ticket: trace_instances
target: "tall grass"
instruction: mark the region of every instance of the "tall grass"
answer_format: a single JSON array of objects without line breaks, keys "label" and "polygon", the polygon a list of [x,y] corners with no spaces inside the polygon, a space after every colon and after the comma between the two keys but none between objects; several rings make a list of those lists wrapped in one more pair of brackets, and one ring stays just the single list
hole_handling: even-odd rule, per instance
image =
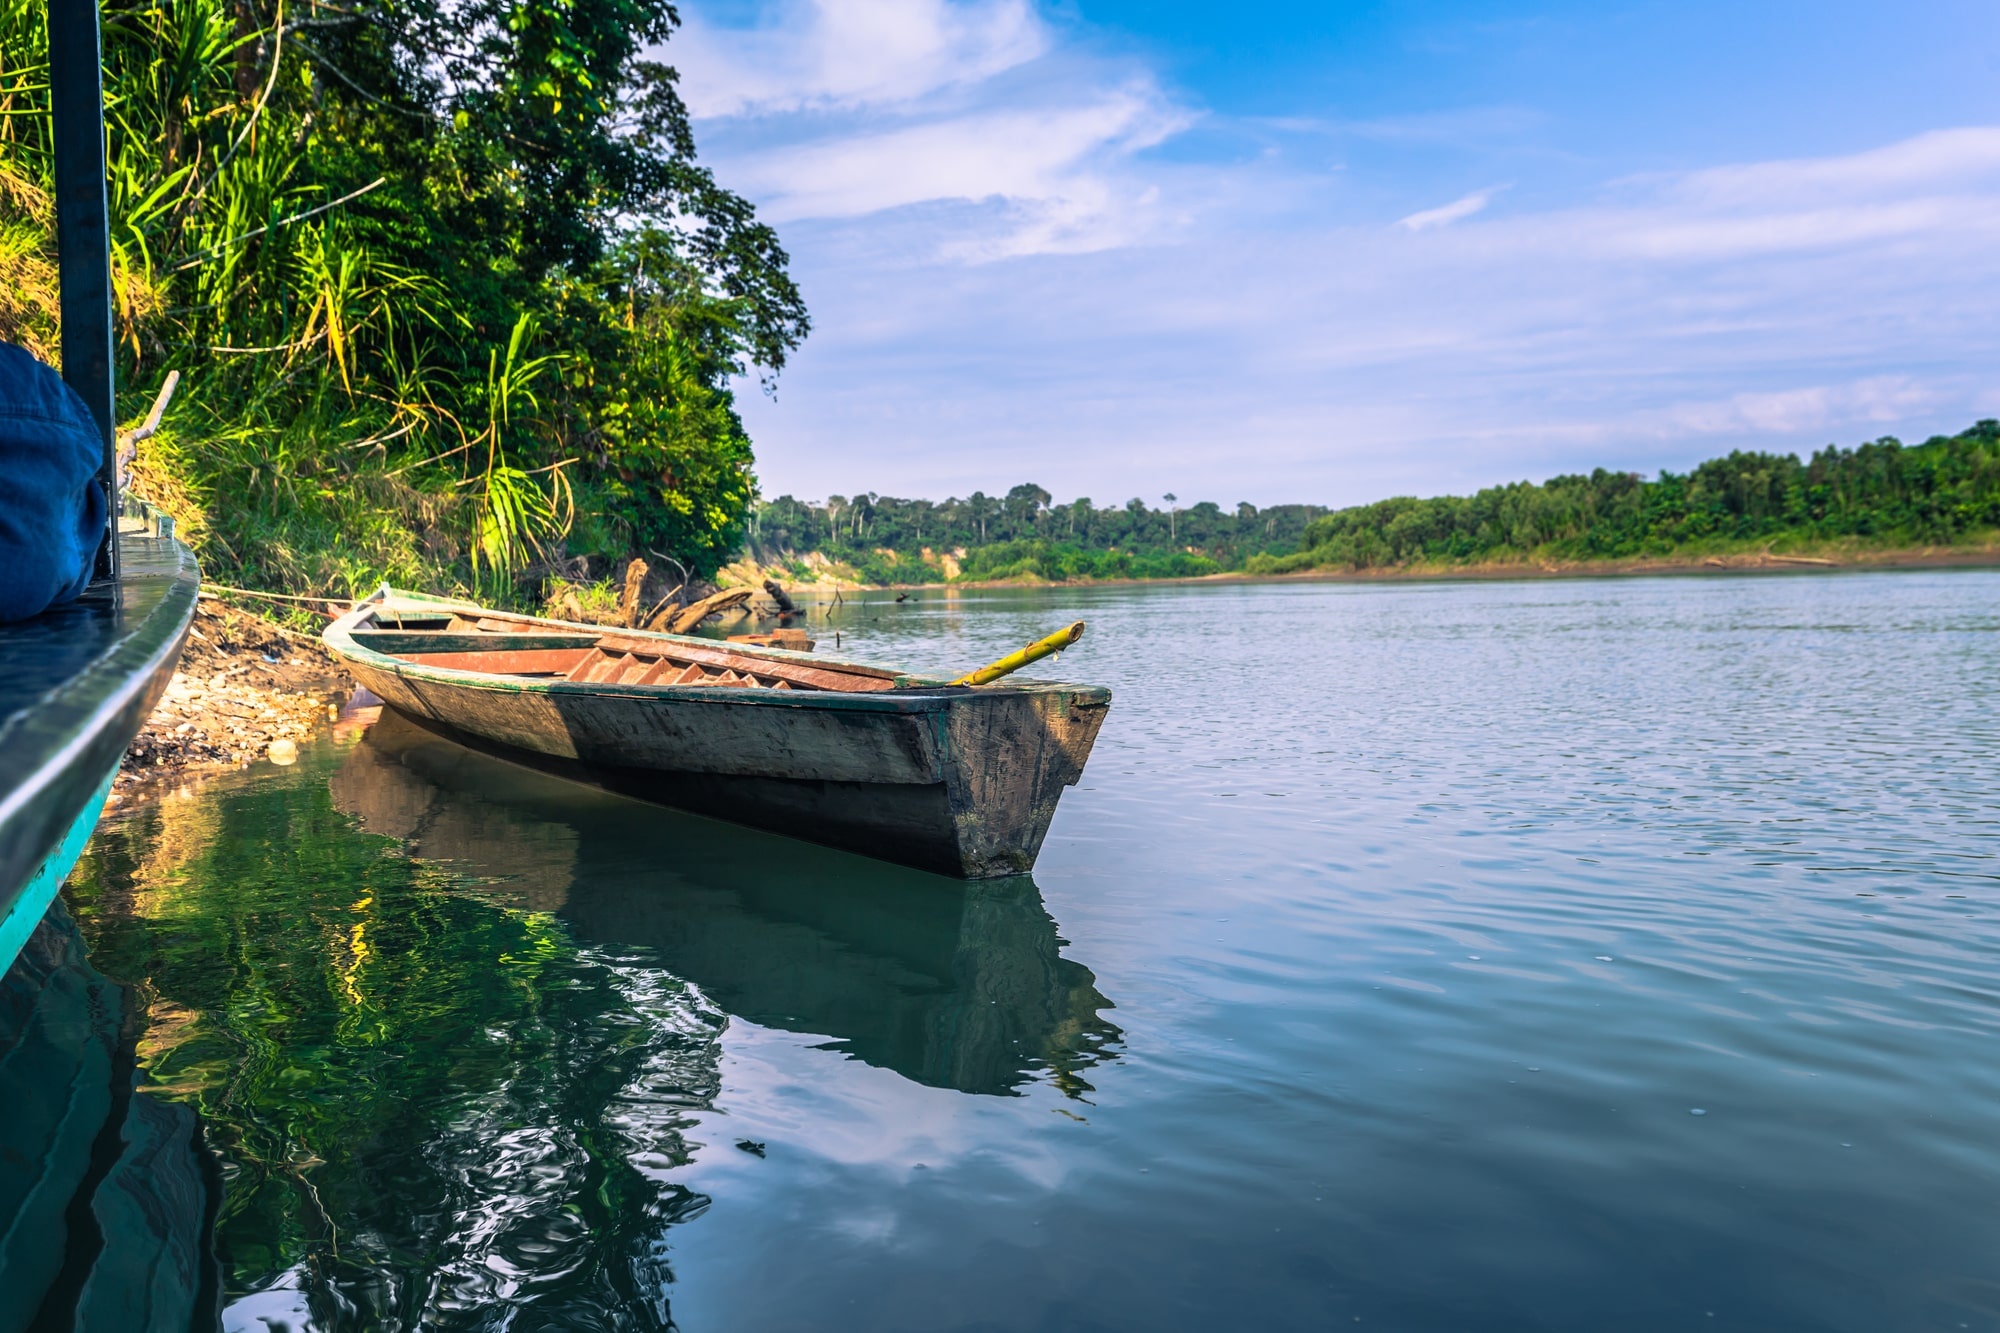
[{"label": "tall grass", "polygon": [[[265,14],[247,0],[111,0],[105,9],[106,97],[121,415],[138,416],[169,369],[182,371],[184,385],[161,433],[140,447],[135,484],[180,520],[216,580],[347,597],[384,580],[522,601],[535,570],[562,562],[582,491],[592,540],[603,551],[642,544],[593,502],[620,470],[576,389],[562,379],[570,357],[542,347],[534,309],[473,312],[467,293],[408,257],[424,247],[401,233],[410,199],[448,199],[458,165],[436,143],[435,109],[372,111],[376,122],[409,123],[411,144],[389,144],[352,108],[381,100],[336,86],[305,44],[325,14],[279,1]],[[53,362],[57,352],[44,0],[0,0],[0,335]],[[503,236],[481,260],[497,275],[477,295],[554,291],[513,275]],[[740,433],[720,378],[734,367],[724,354],[688,392],[722,396],[712,434]],[[602,294],[569,281],[544,307],[602,301]],[[617,381],[617,347],[593,357],[591,383]],[[752,492],[746,442],[737,461],[737,518]]]}]

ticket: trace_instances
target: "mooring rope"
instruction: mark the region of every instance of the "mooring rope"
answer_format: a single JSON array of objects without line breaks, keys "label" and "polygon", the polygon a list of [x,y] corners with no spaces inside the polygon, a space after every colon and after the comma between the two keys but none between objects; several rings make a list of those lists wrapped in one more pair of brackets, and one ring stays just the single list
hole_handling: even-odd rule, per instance
[{"label": "mooring rope", "polygon": [[200,587],[203,594],[225,594],[246,596],[276,601],[302,603],[323,610],[325,604],[341,600],[336,598],[275,594],[203,582]]}]

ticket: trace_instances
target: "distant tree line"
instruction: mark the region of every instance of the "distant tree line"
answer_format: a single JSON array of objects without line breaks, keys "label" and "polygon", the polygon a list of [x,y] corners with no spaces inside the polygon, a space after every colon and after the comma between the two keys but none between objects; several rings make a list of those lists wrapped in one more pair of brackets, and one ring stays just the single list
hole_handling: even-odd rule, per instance
[{"label": "distant tree line", "polygon": [[1889,437],[1851,449],[1829,446],[1803,462],[1796,456],[1739,451],[1701,464],[1685,475],[1663,471],[1656,480],[1606,470],[1492,487],[1468,497],[1396,498],[1328,513],[1311,520],[1291,554],[1252,556],[1245,564],[1254,573],[1314,568],[1379,568],[1422,563],[1455,564],[1532,556],[1577,561],[1668,555],[1741,544],[1859,539],[1873,546],[1942,545],[2000,527],[2000,421],[1984,420],[1965,432],[1911,447]]},{"label": "distant tree line", "polygon": [[1310,522],[1328,512],[1324,506],[1286,505],[1262,509],[1244,502],[1227,511],[1209,500],[1183,507],[1169,494],[1158,509],[1135,497],[1121,506],[1100,508],[1087,496],[1060,504],[1040,485],[1024,483],[995,498],[980,491],[938,502],[865,493],[829,496],[824,503],[801,501],[789,495],[757,505],[751,516],[750,541],[766,557],[819,552],[850,565],[865,579],[878,582],[925,582],[945,579],[943,556],[955,553],[961,577],[981,579],[1035,577],[1050,579],[1187,576],[1240,568],[1253,556],[1295,552]]},{"label": "distant tree line", "polygon": [[1338,510],[1309,505],[1222,507],[1205,501],[1181,508],[1170,494],[1155,508],[1136,498],[1116,508],[1098,508],[1086,497],[1060,505],[1040,486],[1025,482],[997,498],[976,491],[967,499],[908,500],[868,493],[804,503],[788,495],[756,505],[750,520],[750,543],[767,559],[818,552],[847,564],[868,582],[937,582],[946,579],[945,553],[964,580],[1188,577],[1220,572],[1280,573],[1311,569],[1373,569],[1534,559],[1591,561],[1842,541],[1877,547],[1946,545],[2000,529],[2000,421],[1982,420],[1963,433],[1908,447],[1891,436],[1853,448],[1829,446],[1810,457],[1740,451],[1653,479],[1607,469],[1489,487],[1470,496],[1400,497]]}]

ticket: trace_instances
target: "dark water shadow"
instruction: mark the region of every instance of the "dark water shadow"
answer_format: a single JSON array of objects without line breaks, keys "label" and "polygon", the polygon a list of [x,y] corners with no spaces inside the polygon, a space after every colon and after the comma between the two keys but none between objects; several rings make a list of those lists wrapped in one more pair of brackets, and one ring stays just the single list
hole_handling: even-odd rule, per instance
[{"label": "dark water shadow", "polygon": [[506,907],[554,913],[580,945],[642,951],[648,961],[701,988],[721,1009],[762,1026],[827,1036],[831,1047],[925,1085],[983,1094],[1008,1094],[1043,1073],[1071,1096],[1089,1091],[1084,1072],[1114,1054],[1120,1031],[1100,1015],[1112,1007],[1085,966],[1061,956],[1062,942],[1031,877],[968,883],[628,800],[466,748],[387,709],[330,780],[334,803],[373,832],[402,841],[410,855],[470,877],[472,892]]},{"label": "dark water shadow", "polygon": [[214,1224],[221,1183],[195,1114],[188,1107],[148,1095],[137,1075],[136,1045],[142,1027],[130,989],[103,976],[88,961],[82,937],[60,901],[49,910],[0,984],[0,1294],[0,1330],[182,1331],[220,1327],[220,1271],[214,1251]]}]

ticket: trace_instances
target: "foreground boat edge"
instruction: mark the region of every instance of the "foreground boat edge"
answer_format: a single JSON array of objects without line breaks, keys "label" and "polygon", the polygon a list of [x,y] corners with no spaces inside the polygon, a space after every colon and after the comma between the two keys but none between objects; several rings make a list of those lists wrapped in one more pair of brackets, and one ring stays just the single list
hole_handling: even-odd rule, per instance
[{"label": "foreground boat edge", "polygon": [[9,968],[76,862],[102,811],[121,760],[175,671],[198,600],[199,571],[191,552],[171,538],[124,533],[120,536],[120,581],[92,587],[79,604],[0,630],[0,644],[14,634],[47,633],[60,617],[107,617],[115,627],[100,650],[64,681],[0,724],[0,746],[11,782],[0,798],[0,974]]}]

